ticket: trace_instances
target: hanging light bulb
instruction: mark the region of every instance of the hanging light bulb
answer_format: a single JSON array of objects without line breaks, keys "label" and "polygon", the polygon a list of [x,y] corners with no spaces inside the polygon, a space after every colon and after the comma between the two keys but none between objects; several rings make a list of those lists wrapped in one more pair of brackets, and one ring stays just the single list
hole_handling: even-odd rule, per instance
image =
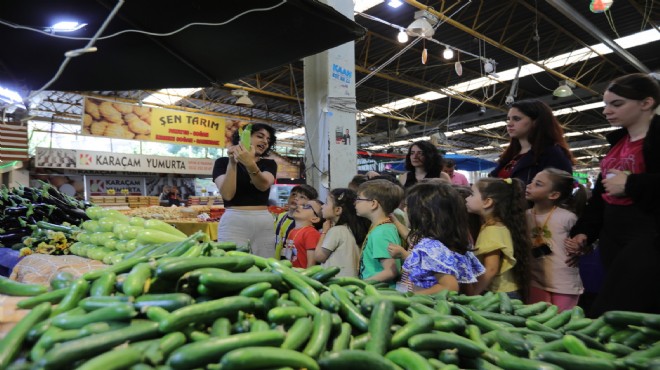
[{"label": "hanging light bulb", "polygon": [[443,58],[448,60],[453,58],[454,57],[454,53],[452,49],[448,47],[446,47],[446,48],[443,52]]},{"label": "hanging light bulb", "polygon": [[421,58],[422,64],[426,64],[428,56],[428,52],[426,48],[424,48],[422,52]]},{"label": "hanging light bulb", "polygon": [[400,43],[404,43],[408,42],[408,35],[405,31],[401,30],[398,34],[397,38]]}]

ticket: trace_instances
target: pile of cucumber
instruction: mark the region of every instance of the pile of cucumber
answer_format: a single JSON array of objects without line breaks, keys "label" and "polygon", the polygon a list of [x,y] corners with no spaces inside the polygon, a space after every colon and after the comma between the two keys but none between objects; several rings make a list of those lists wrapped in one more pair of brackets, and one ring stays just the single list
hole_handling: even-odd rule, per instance
[{"label": "pile of cucumber", "polygon": [[[580,369],[660,369],[660,315],[626,312],[609,312],[597,319],[586,318],[579,307],[559,313],[556,306],[540,303],[526,305],[503,294],[464,296],[446,291],[432,296],[402,294],[382,284],[370,284],[355,278],[337,277],[338,269],[316,266],[299,272],[285,262],[253,256],[224,245],[217,245],[205,256],[177,256],[167,253],[129,257],[105,269],[87,273],[64,288],[48,291],[10,281],[0,281],[0,291],[33,296],[20,301],[19,307],[32,309],[0,342],[0,369],[271,369],[416,369]],[[190,243],[189,248],[203,243]]]}]

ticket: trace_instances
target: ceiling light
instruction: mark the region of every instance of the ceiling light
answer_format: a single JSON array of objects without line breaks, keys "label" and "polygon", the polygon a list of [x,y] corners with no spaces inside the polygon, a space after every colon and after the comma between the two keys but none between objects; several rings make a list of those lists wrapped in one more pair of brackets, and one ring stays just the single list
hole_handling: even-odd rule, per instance
[{"label": "ceiling light", "polygon": [[252,107],[254,104],[250,98],[248,96],[248,92],[244,90],[236,89],[238,90],[232,90],[231,94],[238,97],[238,98],[235,103],[235,105],[239,106],[248,107]]},{"label": "ceiling light", "polygon": [[404,4],[403,3],[401,0],[390,0],[388,3],[389,6],[393,8],[397,8]]},{"label": "ceiling light", "polygon": [[446,48],[443,52],[443,58],[446,59],[451,59],[454,57],[454,53],[452,49],[448,47],[446,47]]},{"label": "ceiling light", "polygon": [[395,134],[399,136],[402,136],[410,134],[406,127],[406,122],[404,121],[399,121],[398,126],[399,127],[395,130]]},{"label": "ceiling light", "polygon": [[484,72],[488,73],[492,73],[494,70],[494,66],[492,62],[490,61],[486,61],[483,66],[484,68]]},{"label": "ceiling light", "polygon": [[46,29],[49,32],[56,33],[54,32],[62,33],[69,32],[73,32],[78,30],[86,26],[86,23],[79,23],[75,21],[63,21],[57,23]]},{"label": "ceiling light", "polygon": [[397,38],[400,43],[406,43],[408,40],[408,34],[402,29],[398,34]]},{"label": "ceiling light", "polygon": [[486,112],[486,107],[484,106],[480,106],[479,109],[479,115],[484,115]]},{"label": "ceiling light", "polygon": [[573,95],[573,92],[571,88],[566,81],[562,81],[558,87],[554,90],[553,95],[556,97],[565,98],[563,97],[568,97]]},{"label": "ceiling light", "polygon": [[409,36],[418,37],[431,38],[435,31],[432,26],[438,22],[438,18],[432,14],[427,11],[416,11],[415,14],[415,20],[407,27],[406,31]]}]

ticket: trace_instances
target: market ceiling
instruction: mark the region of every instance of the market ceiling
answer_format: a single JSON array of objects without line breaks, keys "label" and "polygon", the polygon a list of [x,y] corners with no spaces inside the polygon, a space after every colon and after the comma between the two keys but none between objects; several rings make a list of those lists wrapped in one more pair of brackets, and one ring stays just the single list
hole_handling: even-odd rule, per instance
[{"label": "market ceiling", "polygon": [[[369,31],[355,42],[357,97],[356,107],[362,112],[407,98],[416,99],[419,104],[365,116],[359,125],[360,147],[367,148],[430,135],[436,132],[453,133],[439,146],[445,150],[492,158],[497,156],[507,139],[504,127],[489,127],[484,124],[502,121],[507,110],[507,96],[516,91],[514,99],[540,98],[549,103],[555,111],[602,101],[601,92],[610,80],[625,73],[660,70],[659,34],[657,22],[660,17],[660,8],[641,0],[616,0],[607,12],[592,13],[588,1],[572,2],[561,0],[532,1],[516,0],[489,1],[431,0],[407,0],[397,9],[388,6],[386,1],[355,16],[355,21]],[[189,35],[188,44],[203,45],[204,53],[181,51],[180,57],[212,60],[236,64],[272,62],[269,67],[214,80],[215,85],[175,83],[166,87],[202,87],[190,95],[173,96],[162,104],[232,115],[271,123],[283,131],[302,126],[304,84],[302,60],[279,58],[288,49],[301,47],[303,41],[288,37],[269,37],[295,22],[289,15],[266,12],[263,22],[232,23],[229,32],[220,40],[197,32]],[[586,167],[605,150],[603,135],[608,126],[599,107],[560,116],[575,154]],[[81,94],[102,95],[138,102],[162,86],[146,87],[121,91],[99,87],[65,88],[51,94],[34,112],[48,117],[80,114]],[[421,41],[404,51],[414,38],[403,44],[397,42],[398,27],[408,27],[419,9],[426,9],[441,20],[432,40]],[[550,63],[549,58],[583,49],[594,50],[591,46],[633,35],[637,40],[647,38],[653,41],[614,52],[596,50],[589,58],[573,63]],[[149,6],[130,3],[141,10],[131,19],[141,28],[154,22],[158,31],[177,18],[158,16]],[[268,6],[259,1],[243,2],[217,2],[220,9],[232,7],[232,15],[249,8]],[[239,87],[248,90],[255,105],[251,108],[237,106],[231,91]],[[116,62],[107,63],[86,73],[112,72],[117,80],[120,71],[131,66]],[[575,83],[574,94],[563,98],[553,97],[552,92],[564,80]],[[521,74],[515,90],[513,77],[504,71],[515,71],[518,65],[536,67],[536,73]],[[315,28],[297,37],[322,38],[329,34]],[[443,60],[442,53],[448,45],[458,51],[452,60]],[[16,76],[26,77],[45,68],[35,64]],[[410,134],[402,136],[395,134],[399,121],[405,121]],[[492,60],[497,74],[486,74],[483,60]],[[359,32],[348,25],[347,38],[356,39]],[[7,20],[5,8],[11,5],[4,1],[0,7],[0,18]],[[420,93],[442,93],[443,97],[419,98]],[[13,41],[12,50],[23,51],[30,41],[18,45]],[[54,62],[40,77],[50,76],[58,64]],[[178,47],[190,46],[176,37],[171,43]],[[146,49],[135,62],[150,60]],[[300,0],[294,2],[302,7],[317,2]],[[426,64],[421,63],[423,48],[429,53]],[[461,61],[462,75],[456,74],[456,60]],[[286,145],[303,146],[302,141],[293,140]],[[473,81],[471,88],[460,88],[467,81]],[[28,7],[20,2],[12,7]],[[180,25],[195,19],[187,17]],[[29,17],[14,22],[29,22]],[[166,68],[156,74],[168,74]],[[267,2],[271,7],[278,2]],[[69,71],[75,76],[76,68]]]}]

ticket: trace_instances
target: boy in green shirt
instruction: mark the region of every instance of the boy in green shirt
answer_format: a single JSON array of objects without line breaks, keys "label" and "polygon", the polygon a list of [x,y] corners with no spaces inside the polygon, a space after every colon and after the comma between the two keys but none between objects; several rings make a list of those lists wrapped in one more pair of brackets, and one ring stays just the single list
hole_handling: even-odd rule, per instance
[{"label": "boy in green shirt", "polygon": [[359,269],[359,277],[364,280],[372,280],[389,283],[393,288],[399,273],[401,264],[399,259],[392,258],[387,249],[390,243],[400,245],[401,240],[395,226],[391,221],[389,216],[399,205],[404,195],[403,188],[386,180],[379,179],[367,181],[358,187],[358,196],[355,202],[356,214],[371,220],[370,230],[362,246]]}]

